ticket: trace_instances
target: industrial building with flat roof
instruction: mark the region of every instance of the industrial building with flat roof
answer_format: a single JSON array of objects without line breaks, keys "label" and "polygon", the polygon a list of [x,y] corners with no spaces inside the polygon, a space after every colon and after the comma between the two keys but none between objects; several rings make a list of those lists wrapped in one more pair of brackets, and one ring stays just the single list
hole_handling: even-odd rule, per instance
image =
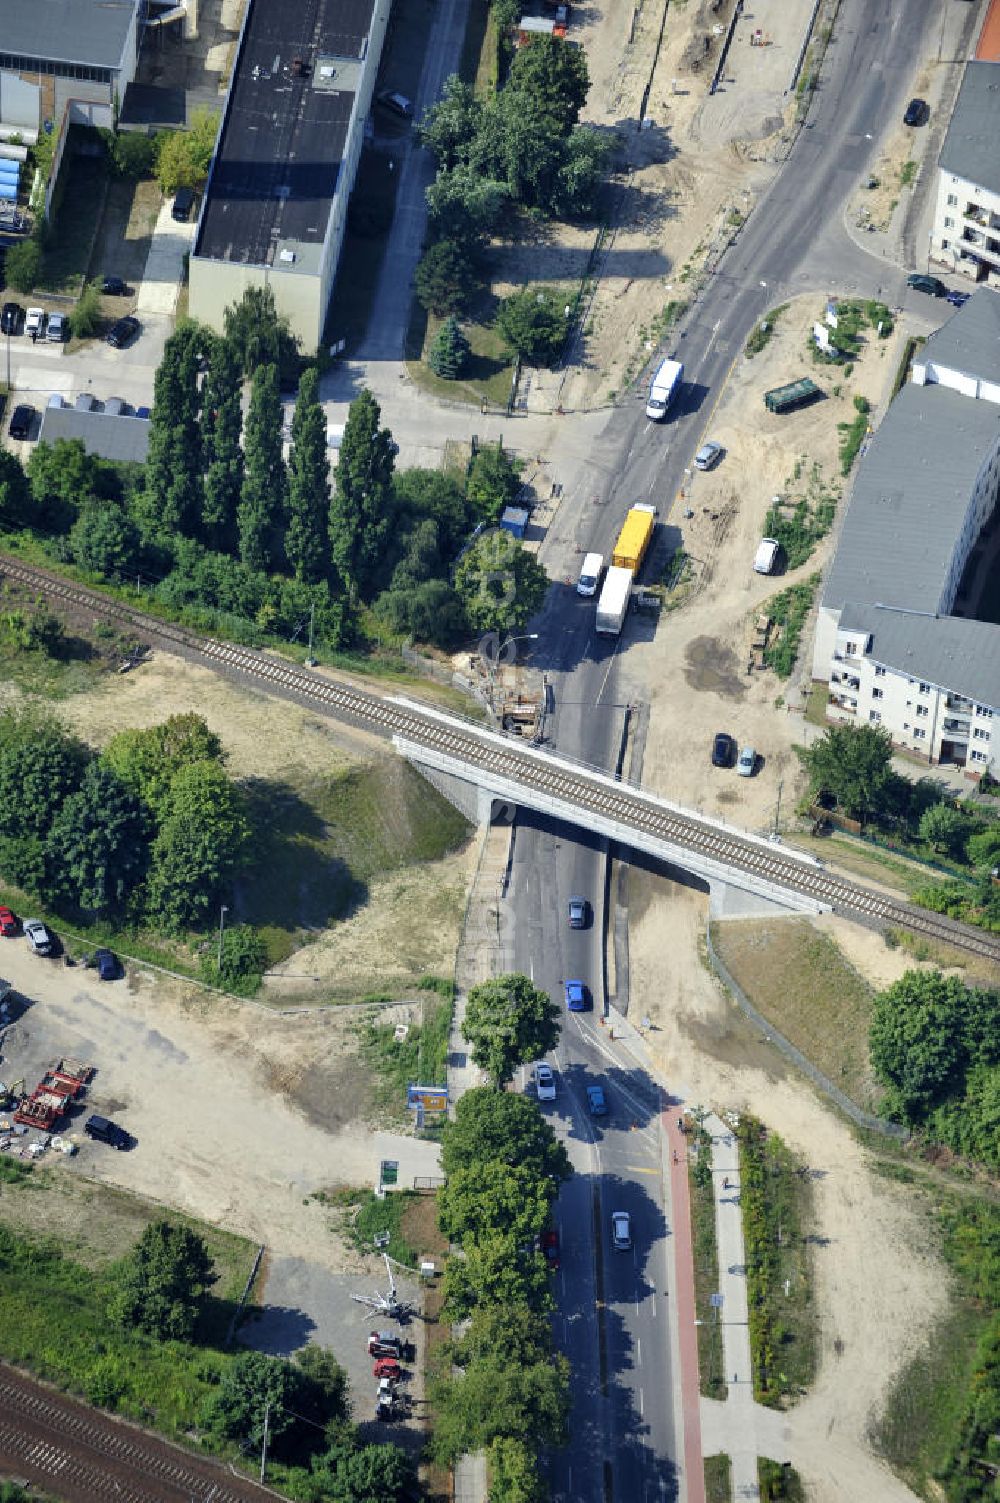
[{"label": "industrial building with flat roof", "polygon": [[278,308],[308,351],[320,343],[346,226],[347,206],[355,176],[392,0],[300,0],[292,7],[284,0],[251,0],[240,38],[233,77],[199,219],[190,266],[190,313],[219,330],[225,306],[238,301],[247,286],[270,286]]},{"label": "industrial building with flat roof", "polygon": [[1000,776],[1000,624],[967,615],[984,594],[983,581],[1000,571],[1000,296],[983,288],[926,343],[914,360],[912,378],[892,404],[859,467],[837,551],[826,580],[816,628],[813,677],[829,684],[828,716],[883,725],[898,745],[935,763],[958,765],[975,777],[986,770]]},{"label": "industrial building with flat roof", "polygon": [[93,106],[92,112],[79,116],[88,123],[111,126],[117,102],[121,102],[137,68],[143,7],[139,0],[4,0],[0,8],[0,69],[43,86],[42,116],[58,123],[70,99],[79,107],[88,103]]}]

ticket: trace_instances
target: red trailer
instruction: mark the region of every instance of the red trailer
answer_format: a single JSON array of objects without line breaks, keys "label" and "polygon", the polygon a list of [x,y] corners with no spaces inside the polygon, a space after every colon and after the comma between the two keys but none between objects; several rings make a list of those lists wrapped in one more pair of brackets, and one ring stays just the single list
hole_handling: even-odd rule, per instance
[{"label": "red trailer", "polygon": [[29,1097],[23,1100],[14,1114],[14,1122],[43,1131],[51,1131],[70,1103],[80,1097],[94,1073],[93,1067],[68,1058],[61,1058],[51,1068]]}]

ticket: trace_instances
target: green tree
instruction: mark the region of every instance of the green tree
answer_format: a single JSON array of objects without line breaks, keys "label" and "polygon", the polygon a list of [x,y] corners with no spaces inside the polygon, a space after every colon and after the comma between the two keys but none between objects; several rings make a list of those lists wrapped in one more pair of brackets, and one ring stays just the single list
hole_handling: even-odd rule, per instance
[{"label": "green tree", "polygon": [[38,238],[33,236],[9,246],[5,263],[5,280],[9,287],[25,295],[31,292],[41,276],[43,260],[43,250]]},{"label": "green tree", "polygon": [[572,1171],[566,1151],[532,1099],[480,1086],[466,1091],[457,1102],[453,1119],[445,1123],[442,1132],[442,1171],[448,1176],[477,1166],[481,1168],[496,1162],[521,1168],[539,1179],[562,1181],[570,1178]]},{"label": "green tree", "polygon": [[24,710],[10,709],[0,712],[0,835],[7,837],[35,836],[39,831],[48,831],[65,801],[80,789],[90,757],[89,751],[78,738],[68,733],[52,715],[31,706]]},{"label": "green tree", "polygon": [[493,531],[482,535],[461,559],[455,574],[455,589],[462,601],[471,629],[480,633],[494,631],[502,634],[520,631],[543,604],[549,581],[541,564],[510,534],[503,531]]},{"label": "green tree", "polygon": [[91,337],[96,331],[101,321],[101,282],[92,281],[84,284],[75,307],[69,315],[69,323],[73,337],[81,339]]},{"label": "green tree", "polygon": [[100,460],[87,453],[81,439],[58,439],[53,443],[41,442],[36,445],[28,461],[28,477],[34,509],[33,524],[45,531],[60,533],[70,529],[79,511],[85,504],[105,495],[107,490]]},{"label": "green tree", "polygon": [[536,113],[521,94],[512,93],[505,89],[491,104],[487,126],[478,144],[480,160],[474,163],[482,172],[505,182],[513,199],[537,211],[549,212],[566,149],[565,133],[557,122],[547,115]]},{"label": "green tree", "polygon": [[910,1123],[920,1122],[945,1095],[960,1094],[969,1051],[963,1031],[968,1007],[968,993],[960,981],[932,972],[910,971],[876,996],[871,1019],[869,1038],[871,1061],[878,1078],[890,1089],[886,1105],[891,1113]]},{"label": "green tree", "polygon": [[567,218],[584,218],[594,215],[601,188],[607,177],[612,147],[608,138],[592,128],[578,125],[570,134],[565,142],[551,198],[551,208],[557,215]]},{"label": "green tree", "polygon": [[938,852],[952,856],[962,853],[970,822],[959,810],[944,803],[939,803],[925,810],[919,821],[919,836]]},{"label": "green tree", "polygon": [[438,240],[427,249],[416,267],[414,285],[418,300],[424,308],[439,316],[462,312],[467,308],[481,284],[476,274],[470,248],[453,240]]},{"label": "green tree", "polygon": [[581,47],[569,47],[559,38],[540,36],[533,39],[529,45],[517,51],[511,65],[507,86],[503,92],[517,98],[521,110],[552,120],[566,136],[576,123],[589,90],[589,76],[586,53]]},{"label": "green tree", "polygon": [[967,837],[966,844],[966,854],[970,864],[990,871],[1000,865],[1000,823],[996,823]]},{"label": "green tree", "polygon": [[121,910],[143,877],[147,853],[145,822],[137,800],[111,770],[96,762],[86,768],[79,790],[66,798],[53,820],[45,840],[46,888],[53,897],[97,914]]},{"label": "green tree", "polygon": [[161,1340],[192,1341],[208,1290],[215,1281],[212,1261],[203,1238],[188,1228],[158,1218],[146,1226],[136,1246],[115,1267],[109,1315],[114,1324],[127,1331],[138,1329]]},{"label": "green tree", "polygon": [[442,324],[431,347],[428,357],[428,364],[434,373],[445,380],[456,380],[466,365],[470,351],[469,341],[462,331],[454,315],[450,315]]},{"label": "green tree", "polygon": [[495,322],[497,330],[512,354],[537,365],[549,365],[555,362],[563,347],[569,326],[564,297],[548,289],[540,290],[532,286],[510,295],[500,303]]},{"label": "green tree", "polygon": [[413,468],[397,472],[393,481],[394,509],[403,526],[407,516],[414,518],[431,518],[437,523],[440,550],[443,557],[451,558],[458,552],[469,530],[469,522],[463,489],[453,475],[440,470]]},{"label": "green tree", "polygon": [[140,179],[151,175],[157,163],[157,138],[132,131],[119,131],[106,129],[101,131],[105,144],[111,169],[118,177]]},{"label": "green tree", "polygon": [[144,503],[150,524],[156,533],[194,535],[200,524],[202,463],[199,420],[200,401],[199,368],[205,336],[199,325],[186,321],[168,338],[154,381],[154,399],[150,427]]},{"label": "green tree", "polygon": [[450,1259],[445,1269],[444,1287],[445,1303],[449,1316],[456,1322],[474,1316],[482,1309],[499,1307],[527,1309],[539,1320],[552,1310],[551,1279],[546,1261],[540,1253],[528,1252],[510,1236],[486,1235],[478,1241],[470,1239],[462,1257]]},{"label": "green tree", "polygon": [[370,391],[366,388],[352,401],[340,449],[330,513],[330,533],[333,558],[353,601],[369,598],[380,565],[389,529],[395,447],[389,428],[379,428],[381,409]]},{"label": "green tree", "polygon": [[244,458],[241,443],[242,419],[242,373],[238,355],[230,339],[214,339],[202,394],[201,437],[204,471],[201,531],[207,543],[214,548],[230,552],[236,540],[236,517],[244,480]]},{"label": "green tree", "polygon": [[392,1445],[375,1445],[359,1446],[343,1441],[334,1446],[322,1457],[314,1458],[311,1478],[313,1489],[306,1484],[305,1497],[308,1503],[362,1503],[406,1503],[417,1495],[417,1480],[412,1463],[399,1447]]},{"label": "green tree", "polygon": [[326,440],[326,417],[319,400],[319,376],[315,367],[308,367],[303,373],[292,423],[291,444],[288,469],[288,518],[285,536],[285,552],[297,578],[311,583],[319,580],[326,573],[329,557],[329,539],[327,530],[330,502],[330,476]]},{"label": "green tree", "polygon": [[552,1347],[551,1328],[527,1308],[507,1305],[483,1305],[475,1310],[461,1337],[452,1341],[452,1355],[457,1366],[466,1367],[472,1360],[491,1357],[505,1358],[514,1366],[530,1366],[548,1357]]},{"label": "green tree", "polygon": [[[31,511],[31,496],[24,470],[15,455],[6,450],[0,449],[0,527],[8,531],[18,530],[29,522]],[[38,448],[47,447],[39,444]]]},{"label": "green tree", "polygon": [[892,743],[888,732],[881,726],[858,726],[850,723],[827,727],[824,735],[801,753],[814,793],[824,793],[833,797],[848,816],[867,823],[878,813],[892,785]]},{"label": "green tree", "polygon": [[281,525],[284,515],[287,480],[282,451],[282,417],[277,368],[271,363],[254,370],[244,438],[245,469],[241,499],[237,512],[240,558],[249,568],[267,571],[278,567],[281,557]]},{"label": "green tree", "polygon": [[112,737],[102,754],[102,760],[150,810],[157,824],[172,811],[171,788],[174,777],[182,768],[207,761],[222,764],[224,756],[221,740],[208,726],[204,718],[193,711],[171,715],[165,722],[143,729],[128,729]]},{"label": "green tree", "polygon": [[510,192],[506,183],[484,175],[474,168],[462,166],[446,172],[440,172],[426,191],[432,231],[435,239],[451,241],[467,247],[473,247],[489,237],[497,228],[509,204]]},{"label": "green tree", "polygon": [[313,1403],[318,1412],[318,1419],[325,1425],[336,1425],[348,1420],[350,1414],[348,1377],[346,1371],[337,1361],[332,1351],[314,1342],[310,1342],[296,1353],[295,1361],[310,1383],[313,1396]]},{"label": "green tree", "polygon": [[488,1449],[489,1484],[488,1503],[544,1503],[549,1496],[547,1487],[539,1474],[538,1457],[534,1449],[521,1438],[501,1436],[493,1440]]},{"label": "green tree", "polygon": [[219,121],[219,113],[204,106],[196,106],[192,112],[189,130],[162,132],[158,138],[156,174],[162,190],[166,194],[175,193],[180,187],[198,188],[205,182],[214,150]]},{"label": "green tree", "polygon": [[466,634],[467,624],[463,607],[456,593],[444,579],[430,579],[423,582],[396,586],[378,596],[374,606],[375,614],[394,634],[445,647],[450,646]]},{"label": "green tree", "polygon": [[221,985],[242,995],[252,995],[257,991],[268,964],[267,946],[259,931],[248,925],[231,925],[223,931],[220,966],[218,948],[212,947],[202,962],[202,975],[210,984]]},{"label": "green tree", "polygon": [[467,161],[470,148],[482,127],[483,119],[483,106],[474,88],[453,74],[445,81],[440,100],[429,109],[417,127],[419,142],[435,155],[439,169],[446,171]]},{"label": "green tree", "polygon": [[462,1034],[470,1045],[474,1062],[489,1073],[494,1087],[501,1088],[512,1079],[518,1066],[528,1060],[542,1056],[557,1043],[560,1031],[559,1010],[547,993],[538,988],[523,974],[511,973],[478,984],[469,989]]},{"label": "green tree", "polygon": [[107,502],[91,500],[84,503],[69,535],[69,551],[74,561],[83,569],[107,579],[117,579],[132,571],[139,547],[138,533],[128,517],[121,509]]},{"label": "green tree", "polygon": [[494,445],[487,444],[478,448],[469,469],[466,491],[468,504],[476,521],[498,523],[503,510],[515,500],[521,487],[521,463],[504,450],[500,442]]},{"label": "green tree", "polygon": [[172,778],[159,830],[152,848],[147,895],[148,911],[168,930],[176,931],[205,922],[214,912],[222,890],[230,878],[249,832],[240,793],[217,762],[204,761],[182,766]]},{"label": "green tree", "polygon": [[224,336],[232,348],[243,376],[249,379],[259,366],[268,364],[276,366],[282,379],[289,379],[294,373],[298,362],[297,342],[291,331],[287,317],[277,312],[272,288],[252,286],[245,290],[240,301],[227,307],[224,312]]},{"label": "green tree", "polygon": [[468,1237],[476,1241],[502,1233],[508,1236],[519,1246],[540,1235],[548,1222],[553,1185],[536,1177],[529,1168],[495,1162],[486,1175],[481,1164],[469,1169],[460,1170],[449,1176],[438,1197],[438,1221],[443,1234],[453,1243],[465,1242]]},{"label": "green tree", "polygon": [[536,1451],[543,1445],[565,1445],[567,1434],[569,1365],[564,1357],[558,1356],[528,1367],[515,1367],[498,1358],[474,1362],[461,1376],[440,1378],[431,1385],[436,1419],[431,1451],[438,1462],[453,1462],[462,1452],[481,1450],[499,1439],[515,1439]]},{"label": "green tree", "polygon": [[243,1440],[259,1452],[263,1440],[266,1421],[270,1440],[277,1442],[294,1426],[309,1386],[308,1376],[292,1363],[253,1350],[242,1354],[225,1369],[206,1416],[211,1428],[222,1435]]}]

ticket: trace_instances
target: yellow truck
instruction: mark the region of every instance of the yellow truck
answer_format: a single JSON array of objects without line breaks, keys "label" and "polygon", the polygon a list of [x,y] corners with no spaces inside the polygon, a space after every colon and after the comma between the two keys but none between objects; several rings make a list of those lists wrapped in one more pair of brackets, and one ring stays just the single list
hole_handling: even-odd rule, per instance
[{"label": "yellow truck", "polygon": [[613,567],[625,569],[637,573],[647,552],[655,528],[656,508],[647,504],[636,504],[629,510],[613,551],[611,563]]}]

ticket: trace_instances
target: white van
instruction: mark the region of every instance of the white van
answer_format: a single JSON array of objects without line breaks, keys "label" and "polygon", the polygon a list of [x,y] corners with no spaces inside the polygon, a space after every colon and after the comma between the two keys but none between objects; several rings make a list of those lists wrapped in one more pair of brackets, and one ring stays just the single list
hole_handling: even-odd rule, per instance
[{"label": "white van", "polygon": [[645,411],[647,418],[653,421],[664,421],[683,380],[683,363],[667,358],[660,365],[652,378]]},{"label": "white van", "polygon": [[584,558],[576,588],[577,593],[584,597],[593,597],[597,592],[604,565],[603,555],[596,553],[588,553]]},{"label": "white van", "polygon": [[780,545],[777,540],[770,538],[764,538],[759,545],[755,557],[753,567],[755,571],[761,574],[768,575],[773,572]]}]

